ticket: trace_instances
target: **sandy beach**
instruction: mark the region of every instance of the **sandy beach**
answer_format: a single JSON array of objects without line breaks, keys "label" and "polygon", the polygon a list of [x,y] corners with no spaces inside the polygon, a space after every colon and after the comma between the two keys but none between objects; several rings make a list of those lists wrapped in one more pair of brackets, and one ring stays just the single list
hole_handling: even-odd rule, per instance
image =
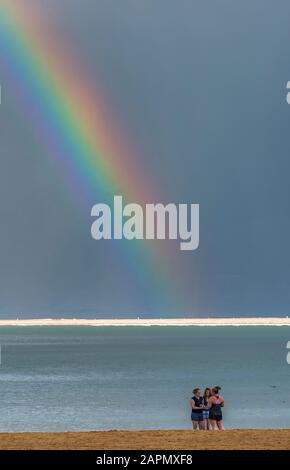
[{"label": "sandy beach", "polygon": [[18,449],[27,450],[160,450],[258,450],[290,450],[290,429],[276,430],[229,430],[222,432],[168,430],[152,431],[117,431],[95,432],[53,433],[0,433],[0,450],[14,450]]},{"label": "sandy beach", "polygon": [[44,319],[18,319],[0,320],[0,327],[3,326],[92,326],[96,327],[111,326],[142,326],[146,327],[155,326],[290,326],[290,318],[286,317],[249,317],[245,318],[180,318],[150,319],[134,318],[136,319],[74,319],[54,319],[50,318]]}]

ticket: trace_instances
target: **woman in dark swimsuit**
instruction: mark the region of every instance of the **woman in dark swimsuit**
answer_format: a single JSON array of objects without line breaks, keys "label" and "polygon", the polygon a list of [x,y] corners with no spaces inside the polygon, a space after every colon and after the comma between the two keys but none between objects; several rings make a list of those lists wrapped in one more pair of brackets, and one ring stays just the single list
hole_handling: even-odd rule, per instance
[{"label": "woman in dark swimsuit", "polygon": [[219,393],[221,387],[217,386],[212,389],[212,395],[209,399],[208,401],[209,413],[209,417],[211,425],[213,430],[224,430],[222,418],[222,408],[224,405],[224,399]]}]

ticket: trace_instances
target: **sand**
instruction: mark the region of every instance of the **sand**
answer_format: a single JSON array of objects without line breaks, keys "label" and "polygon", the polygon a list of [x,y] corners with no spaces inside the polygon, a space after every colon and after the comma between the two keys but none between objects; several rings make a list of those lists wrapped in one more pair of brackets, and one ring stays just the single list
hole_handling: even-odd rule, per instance
[{"label": "sand", "polygon": [[92,326],[96,327],[109,326],[189,326],[290,326],[290,318],[286,317],[251,317],[245,318],[180,318],[176,319],[172,318],[158,319],[143,319],[139,318],[131,319],[50,319],[18,319],[0,320],[0,327],[3,326]]},{"label": "sand", "polygon": [[28,450],[108,450],[208,450],[277,450],[290,450],[290,428],[281,430],[227,430],[223,432],[213,431],[183,431],[179,430],[161,431],[117,431],[95,432],[53,433],[0,433],[0,450],[13,450],[17,449]]}]

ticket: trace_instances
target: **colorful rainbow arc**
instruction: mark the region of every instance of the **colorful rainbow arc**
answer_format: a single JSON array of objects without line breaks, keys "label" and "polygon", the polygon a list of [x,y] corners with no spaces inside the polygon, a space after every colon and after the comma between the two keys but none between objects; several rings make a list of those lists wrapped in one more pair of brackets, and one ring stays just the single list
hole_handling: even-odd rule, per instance
[{"label": "colorful rainbow arc", "polygon": [[[55,37],[41,14],[34,8],[18,0],[1,0],[0,35],[1,53],[18,81],[18,85],[22,90],[22,94],[32,108],[34,122],[46,143],[63,162],[75,181],[79,181],[78,192],[87,192],[92,201],[92,195],[100,194],[110,200],[114,194],[122,194],[126,200],[142,203],[156,192],[145,176],[145,170],[138,165],[131,148],[117,129],[99,92],[96,97],[95,86],[91,84],[83,69]],[[173,285],[173,273],[169,273],[168,258],[160,255],[153,243],[145,241],[129,247],[125,244],[127,255],[139,271],[147,272],[146,276],[157,289],[166,289],[166,295],[177,290]],[[134,249],[138,250],[138,262],[135,261]]]}]

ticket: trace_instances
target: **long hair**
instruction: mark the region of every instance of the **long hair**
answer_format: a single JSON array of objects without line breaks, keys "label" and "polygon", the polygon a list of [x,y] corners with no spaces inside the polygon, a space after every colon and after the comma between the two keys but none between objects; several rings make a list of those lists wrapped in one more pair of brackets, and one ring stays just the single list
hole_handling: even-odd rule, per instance
[{"label": "long hair", "polygon": [[[212,392],[210,388],[208,387],[206,387],[204,391],[203,398],[210,398],[210,397],[212,394]],[[207,397],[206,393],[208,392],[209,390],[209,396]]]},{"label": "long hair", "polygon": [[[203,398],[204,404],[207,404],[208,399],[212,396],[212,390],[208,387],[206,387],[204,391]],[[209,395],[207,397],[207,391],[209,391]]]}]

